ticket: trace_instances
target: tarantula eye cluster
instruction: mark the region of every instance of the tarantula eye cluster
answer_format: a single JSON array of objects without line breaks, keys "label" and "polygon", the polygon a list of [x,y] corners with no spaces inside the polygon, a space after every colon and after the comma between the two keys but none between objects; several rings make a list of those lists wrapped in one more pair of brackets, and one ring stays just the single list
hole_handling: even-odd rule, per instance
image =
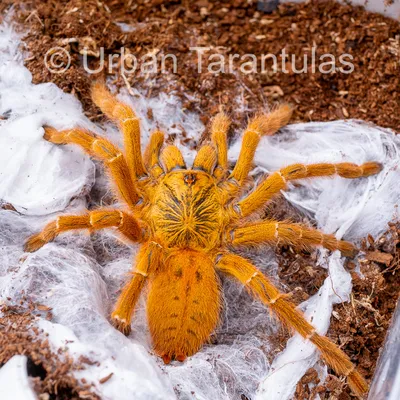
[{"label": "tarantula eye cluster", "polygon": [[358,251],[352,244],[301,224],[293,224],[270,219],[258,220],[253,217],[292,180],[335,175],[350,179],[364,177],[378,173],[382,166],[372,161],[361,165],[347,163],[331,164],[323,163],[308,165],[299,164],[291,165],[273,173],[259,183],[252,192],[243,196],[246,180],[251,169],[256,148],[263,135],[272,135],[289,122],[292,111],[288,105],[283,105],[268,114],[253,118],[244,133],[241,151],[233,170],[229,169],[227,158],[227,134],[230,122],[226,114],[220,113],[212,120],[210,141],[200,148],[191,168],[187,168],[184,158],[177,146],[164,144],[164,134],[159,131],[153,132],[143,157],[141,153],[140,122],[131,108],[120,102],[101,83],[93,87],[93,100],[108,117],[117,122],[124,136],[124,152],[104,138],[78,128],[60,132],[48,126],[45,130],[45,139],[55,144],[74,144],[79,146],[90,156],[102,161],[107,169],[123,208],[95,209],[81,215],[65,215],[48,224],[41,232],[29,238],[25,245],[26,251],[35,251],[64,232],[77,229],[95,230],[112,227],[130,241],[142,244],[133,269],[133,274],[122,290],[110,319],[118,330],[126,334],[130,333],[132,316],[139,296],[145,285],[149,286],[147,302],[148,322],[155,352],[167,363],[174,359],[181,361],[198,351],[216,327],[218,323],[222,305],[218,274],[225,274],[241,282],[252,295],[271,308],[283,324],[314,344],[327,364],[339,374],[346,376],[351,387],[357,395],[366,392],[367,384],[344,353],[326,337],[319,335],[302,314],[250,261],[236,254],[235,249],[261,244],[282,245],[288,244],[301,248],[322,246],[330,250],[339,250],[344,256],[354,256]]}]

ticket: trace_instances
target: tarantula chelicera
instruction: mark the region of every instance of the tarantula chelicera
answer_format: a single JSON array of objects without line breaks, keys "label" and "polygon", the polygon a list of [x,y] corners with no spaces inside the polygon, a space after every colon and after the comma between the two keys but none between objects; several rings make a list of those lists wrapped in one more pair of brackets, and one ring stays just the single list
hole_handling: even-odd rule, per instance
[{"label": "tarantula chelicera", "polygon": [[41,232],[29,238],[25,245],[27,251],[36,251],[62,232],[78,229],[95,230],[114,227],[128,240],[142,244],[131,277],[123,289],[111,315],[111,319],[116,328],[127,335],[130,331],[132,315],[139,296],[146,283],[149,287],[147,301],[148,323],[155,351],[167,363],[174,359],[181,361],[197,352],[217,326],[221,310],[221,293],[217,273],[226,274],[236,279],[278,316],[282,323],[316,346],[325,362],[339,374],[346,376],[351,387],[358,396],[367,391],[367,385],[346,354],[327,338],[318,334],[292,302],[282,293],[248,260],[236,254],[234,249],[266,243],[273,245],[291,245],[304,248],[322,246],[330,250],[339,250],[344,256],[353,256],[358,252],[351,243],[335,239],[335,235],[325,234],[304,225],[255,218],[269,200],[286,188],[288,181],[305,178],[338,175],[344,178],[366,177],[381,171],[379,163],[369,162],[359,166],[351,163],[301,165],[291,165],[271,174],[248,194],[244,194],[255,151],[262,136],[274,134],[289,121],[292,111],[288,105],[283,105],[266,115],[259,115],[250,121],[244,135],[239,157],[233,169],[229,169],[227,158],[227,133],[230,121],[222,112],[212,120],[210,142],[200,148],[191,168],[187,168],[181,152],[175,145],[164,145],[164,133],[154,131],[142,158],[139,121],[132,109],[119,101],[101,84],[94,84],[93,100],[106,115],[118,123],[124,135],[124,153],[104,138],[78,128],[59,132],[49,126],[45,130],[45,139],[56,144],[76,144],[91,156],[104,162],[121,201],[127,205],[125,209],[96,209],[81,215],[65,215],[48,224]]}]

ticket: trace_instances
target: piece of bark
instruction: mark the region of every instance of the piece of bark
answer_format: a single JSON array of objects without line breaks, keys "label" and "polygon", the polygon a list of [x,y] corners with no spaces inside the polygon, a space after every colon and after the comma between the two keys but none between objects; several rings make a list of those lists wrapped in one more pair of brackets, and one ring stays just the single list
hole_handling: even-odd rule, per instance
[{"label": "piece of bark", "polygon": [[383,264],[387,266],[389,266],[392,260],[393,260],[393,256],[390,254],[381,252],[377,250],[375,251],[370,251],[366,253],[366,259],[370,261],[372,261]]}]

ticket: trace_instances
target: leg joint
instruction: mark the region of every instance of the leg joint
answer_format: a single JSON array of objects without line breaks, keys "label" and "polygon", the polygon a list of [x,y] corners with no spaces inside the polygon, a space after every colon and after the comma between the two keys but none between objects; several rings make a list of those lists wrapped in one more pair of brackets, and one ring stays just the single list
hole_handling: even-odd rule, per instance
[{"label": "leg joint", "polygon": [[145,272],[140,270],[136,270],[135,269],[134,274],[140,275],[146,278],[148,276],[147,272]]},{"label": "leg joint", "polygon": [[139,119],[139,118],[135,116],[133,117],[128,117],[121,120],[122,123],[125,123],[129,121],[138,121]]},{"label": "leg joint", "polygon": [[258,275],[259,275],[259,272],[257,271],[255,272],[247,279],[245,283],[246,285],[250,284],[251,281]]},{"label": "leg joint", "polygon": [[259,132],[261,131],[254,129],[247,129],[246,133],[250,134],[254,134],[260,138],[262,137],[262,133]]},{"label": "leg joint", "polygon": [[268,304],[272,305],[276,303],[276,302],[282,298],[286,297],[287,296],[289,295],[283,293],[279,293],[276,297],[269,300]]},{"label": "leg joint", "polygon": [[347,377],[353,373],[355,372],[356,368],[355,364],[354,366],[353,364],[352,367],[348,369],[348,370],[344,372],[344,375]]},{"label": "leg joint", "polygon": [[313,329],[310,333],[305,336],[305,339],[312,341],[313,336],[317,333],[315,329]]},{"label": "leg joint", "polygon": [[120,221],[118,227],[119,228],[121,228],[123,226],[124,222],[124,213],[122,211],[118,210],[120,217]]},{"label": "leg joint", "polygon": [[277,171],[277,173],[280,177],[285,185],[287,184],[287,180],[286,179],[282,173],[281,171]]},{"label": "leg joint", "polygon": [[108,163],[111,163],[118,159],[118,158],[122,157],[122,153],[118,153],[118,154],[108,160]]}]

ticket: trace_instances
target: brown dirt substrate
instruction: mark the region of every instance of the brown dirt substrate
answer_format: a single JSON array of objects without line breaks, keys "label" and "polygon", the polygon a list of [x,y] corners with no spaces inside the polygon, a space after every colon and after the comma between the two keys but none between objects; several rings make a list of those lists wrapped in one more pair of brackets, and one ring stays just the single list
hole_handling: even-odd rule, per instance
[{"label": "brown dirt substrate", "polygon": [[[90,99],[90,87],[95,79],[104,79],[107,74],[89,75],[81,65],[84,48],[90,49],[90,66],[95,69],[99,62],[97,52],[104,46],[106,55],[118,53],[122,46],[138,58],[157,49],[157,54],[175,54],[178,61],[178,73],[142,75],[138,72],[122,77],[117,67],[108,77],[117,87],[138,87],[152,97],[161,91],[177,93],[186,109],[199,112],[206,123],[221,107],[232,116],[236,127],[241,126],[248,116],[277,102],[288,101],[295,106],[294,121],[325,121],[346,118],[358,118],[400,131],[399,59],[400,53],[400,23],[379,15],[368,13],[362,8],[354,8],[329,1],[281,5],[272,15],[258,12],[255,3],[246,0],[220,1],[180,1],[66,0],[3,0],[0,5],[0,21],[14,3],[13,17],[24,34],[27,68],[32,72],[34,83],[54,82],[66,92],[76,94],[90,119],[97,120],[101,115]],[[399,244],[400,225],[392,225],[384,236],[375,242],[367,238],[364,245],[366,255],[360,266],[364,279],[354,272],[352,302],[336,306],[329,335],[351,358],[368,379],[372,377],[379,352],[397,300],[399,279]],[[201,73],[197,72],[197,54],[188,47],[201,46],[211,48],[208,54],[256,54],[260,58],[262,54],[280,54],[283,47],[298,60],[297,69],[301,68],[304,53],[309,55],[315,43],[317,47],[316,55],[330,53],[337,58],[343,53],[352,54],[355,68],[353,74],[333,73],[295,73],[289,61],[285,65],[289,73],[280,71],[246,75],[237,70],[232,74],[213,74],[207,71],[207,59]],[[278,253],[281,280],[293,293],[295,302],[301,302],[317,291],[326,276],[326,271],[316,266],[315,254],[300,252],[291,248],[283,248]],[[319,384],[315,371],[311,369],[298,385],[296,399],[313,399],[317,391],[323,399],[349,399],[351,394],[343,382],[332,374],[324,385]],[[53,75],[44,67],[44,54],[54,46],[61,46],[70,52],[73,61],[67,72]],[[0,328],[0,335],[6,341],[25,332],[22,324],[30,325],[29,312],[21,313],[5,313],[4,326],[8,326],[7,318],[22,318],[17,330]],[[42,345],[29,335],[29,340],[21,339],[20,346],[11,349],[0,358],[0,363],[6,362],[10,355],[33,351]],[[275,215],[291,216],[294,220],[300,218],[279,201],[273,208]],[[58,367],[47,363],[39,353],[30,358],[40,362],[47,374]],[[54,393],[54,387],[39,379],[37,386],[40,393]],[[138,26],[134,32],[123,32],[115,21]],[[75,396],[78,390],[74,381],[64,385]],[[313,383],[317,386],[310,391],[308,383]],[[288,336],[282,333],[282,342]],[[354,268],[350,261],[347,267]]]},{"label": "brown dirt substrate", "polygon": [[8,306],[4,305],[0,307],[0,366],[4,365],[9,359],[18,354],[25,355],[28,359],[27,365],[28,375],[34,389],[41,399],[73,400],[78,399],[100,400],[91,390],[91,385],[78,382],[72,375],[73,371],[84,369],[84,362],[74,362],[68,356],[68,352],[63,353],[61,349],[58,354],[53,352],[48,342],[45,338],[45,334],[35,326],[36,315],[42,315],[51,320],[51,312],[46,306],[38,305],[23,301],[19,306]]},{"label": "brown dirt substrate", "polygon": [[[363,254],[360,259],[360,267],[361,275],[354,271],[354,262],[348,261],[347,268],[352,271],[353,289],[350,302],[340,304],[335,306],[328,335],[350,358],[367,380],[371,381],[376,367],[376,363],[399,296],[400,270],[400,223],[389,225],[387,232],[375,241],[371,236],[363,241],[362,248]],[[325,270],[319,267],[315,267],[315,255],[305,253],[299,254],[290,248],[285,248],[280,251],[279,258],[280,267],[279,276],[282,283],[286,284],[295,295],[295,301],[300,302],[305,300],[311,295],[315,294],[327,275]],[[322,399],[332,399],[346,400],[351,398],[351,394],[344,381],[333,375],[322,385],[320,385],[315,370],[311,369],[298,385],[296,394],[298,399],[314,399],[317,392]],[[317,384],[311,391],[308,383]]]},{"label": "brown dirt substrate", "polygon": [[[86,74],[82,66],[83,48],[89,49],[89,61],[93,68],[99,64],[98,55],[101,47],[105,47],[105,55],[118,54],[122,46],[139,59],[139,65],[135,73],[129,73],[124,80],[116,66],[111,77],[118,86],[140,86],[150,96],[162,91],[174,91],[181,97],[186,108],[198,111],[206,121],[222,107],[231,114],[237,125],[251,114],[276,102],[287,101],[295,105],[295,121],[321,121],[345,118],[359,118],[396,130],[400,130],[400,116],[398,112],[400,101],[399,87],[400,23],[380,15],[369,13],[360,7],[355,8],[330,1],[311,1],[301,4],[284,4],[270,15],[257,11],[256,3],[245,0],[221,1],[200,0],[196,2],[147,0],[132,1],[112,0],[100,2],[93,0],[3,0],[0,9],[5,14],[13,2],[14,17],[27,33],[25,37],[26,48],[29,53],[26,64],[33,74],[34,82],[54,82],[65,91],[75,93],[82,102],[87,113],[93,119],[99,115],[90,98],[90,87],[94,79],[100,77]],[[233,60],[233,73],[214,74],[207,71],[207,65],[216,60],[207,58],[213,54],[236,54],[253,54],[257,56],[257,71],[261,71],[261,55],[272,54],[278,56],[278,71],[274,72],[271,65],[266,62],[266,73],[244,74],[240,72],[241,61]],[[159,73],[140,74],[140,58],[151,53],[177,55],[177,73]],[[53,46],[60,46],[69,51],[72,57],[72,64],[66,73],[52,74],[44,68],[44,53]],[[347,75],[338,71],[326,74],[319,71],[320,64],[330,58],[319,61],[319,56],[330,53],[335,57],[337,67],[343,66],[338,60],[343,53],[353,56],[354,72]],[[304,54],[310,60],[312,46],[316,46],[316,74],[308,64],[307,73],[295,73],[294,69],[302,69]],[[197,72],[198,64],[197,53],[188,49],[195,46],[210,47],[204,58],[202,72]],[[138,26],[134,32],[122,32],[115,21]],[[284,47],[290,58],[282,65],[281,51]],[[291,55],[297,58],[292,66]]]}]

